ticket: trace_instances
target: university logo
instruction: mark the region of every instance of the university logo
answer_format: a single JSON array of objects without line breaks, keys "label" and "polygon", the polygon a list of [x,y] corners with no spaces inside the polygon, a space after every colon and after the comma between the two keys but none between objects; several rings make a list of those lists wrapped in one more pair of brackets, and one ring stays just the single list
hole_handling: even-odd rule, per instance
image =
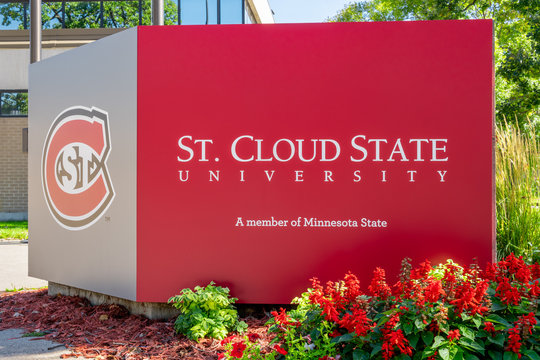
[{"label": "university logo", "polygon": [[45,198],[49,209],[55,220],[63,227],[70,230],[79,230],[89,227],[99,219],[111,203],[115,195],[106,164],[111,148],[108,113],[95,107],[89,108],[78,106],[66,109],[58,115],[48,132],[44,146],[42,161],[42,181]]}]

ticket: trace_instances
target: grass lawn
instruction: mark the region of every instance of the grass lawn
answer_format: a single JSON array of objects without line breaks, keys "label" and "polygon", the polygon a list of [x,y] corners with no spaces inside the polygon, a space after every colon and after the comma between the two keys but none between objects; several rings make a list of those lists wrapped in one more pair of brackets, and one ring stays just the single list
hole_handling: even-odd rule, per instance
[{"label": "grass lawn", "polygon": [[9,222],[0,222],[0,239],[28,239],[28,221],[11,221]]}]

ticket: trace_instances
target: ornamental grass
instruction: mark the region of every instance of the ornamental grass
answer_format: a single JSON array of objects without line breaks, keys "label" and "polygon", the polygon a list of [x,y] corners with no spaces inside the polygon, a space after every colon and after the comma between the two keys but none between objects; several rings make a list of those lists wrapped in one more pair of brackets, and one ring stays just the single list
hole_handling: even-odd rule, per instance
[{"label": "ornamental grass", "polygon": [[526,133],[519,130],[518,126],[513,126],[506,124],[497,126],[496,131],[497,144],[496,149],[496,171],[497,253],[499,260],[511,253],[522,256],[531,262],[540,261],[540,147],[535,134],[534,124],[529,125],[530,131]]}]

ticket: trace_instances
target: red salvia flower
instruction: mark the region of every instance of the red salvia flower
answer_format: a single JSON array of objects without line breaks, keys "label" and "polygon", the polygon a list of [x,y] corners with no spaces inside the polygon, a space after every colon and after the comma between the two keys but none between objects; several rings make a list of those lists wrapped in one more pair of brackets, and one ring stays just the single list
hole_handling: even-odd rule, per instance
[{"label": "red salvia flower", "polygon": [[349,271],[345,276],[344,278],[345,286],[346,287],[344,295],[347,299],[350,302],[354,302],[358,296],[362,295],[362,293],[360,289],[360,283],[356,276]]},{"label": "red salvia flower", "polygon": [[494,327],[493,323],[489,322],[485,322],[484,330],[489,333],[492,337],[494,335],[496,331]]},{"label": "red salvia flower", "polygon": [[450,330],[448,334],[447,338],[452,341],[455,340],[459,340],[460,336],[459,328],[454,330]]},{"label": "red salvia flower", "polygon": [[416,280],[419,279],[425,278],[432,269],[430,261],[426,259],[424,262],[420,263],[419,268],[415,269],[411,272],[411,278]]},{"label": "red salvia flower", "polygon": [[516,327],[509,329],[508,345],[506,349],[506,351],[514,352],[514,353],[518,354],[518,357],[521,358],[520,349],[521,345],[521,338],[519,332],[518,326],[514,326]]},{"label": "red salvia flower", "polygon": [[361,309],[358,305],[354,305],[351,309],[353,314],[346,313],[343,317],[338,323],[341,327],[346,328],[349,333],[356,333],[357,336],[366,336],[371,327],[371,323],[372,321],[368,318],[365,310]]},{"label": "red salvia flower", "polygon": [[251,333],[247,335],[248,338],[250,342],[256,342],[259,338],[260,340],[260,335],[255,333]]},{"label": "red salvia flower", "polygon": [[412,347],[410,346],[401,329],[394,331],[390,331],[384,334],[383,339],[382,349],[383,353],[383,359],[387,360],[393,357],[396,349],[399,349],[400,353],[412,356]]},{"label": "red salvia flower", "polygon": [[529,333],[527,334],[532,335],[532,330],[536,324],[537,322],[535,318],[535,316],[533,312],[531,312],[527,315],[525,315],[521,316],[515,324],[521,325],[522,331],[523,334]]},{"label": "red salvia flower", "polygon": [[482,275],[483,275],[484,278],[495,282],[498,271],[496,264],[488,263],[485,270]]},{"label": "red salvia flower", "polygon": [[279,346],[277,343],[274,347],[274,348],[279,354],[283,355],[287,355],[287,351]]},{"label": "red salvia flower", "polygon": [[426,301],[429,302],[437,302],[441,296],[445,296],[445,292],[442,288],[442,284],[440,280],[435,280],[430,282],[427,286],[424,291],[424,296]]},{"label": "red salvia flower", "polygon": [[540,264],[538,263],[536,263],[530,266],[532,279],[539,279],[540,277]]},{"label": "red salvia flower", "polygon": [[521,295],[517,289],[511,285],[508,278],[504,278],[499,283],[496,289],[496,295],[506,304],[519,305],[521,299]]},{"label": "red salvia flower", "polygon": [[368,288],[372,295],[378,297],[382,300],[386,300],[391,294],[391,289],[387,284],[385,278],[385,273],[384,269],[377,267],[374,271],[374,275],[370,285]]},{"label": "red salvia flower", "polygon": [[221,340],[220,344],[223,346],[229,343],[233,340],[235,336],[234,335],[230,335],[232,336],[227,337],[222,340]]},{"label": "red salvia flower", "polygon": [[540,294],[540,285],[538,280],[533,283],[530,283],[528,286],[529,290],[528,295],[529,299],[537,298]]},{"label": "red salvia flower", "polygon": [[271,311],[271,315],[274,316],[275,322],[279,325],[285,327],[290,325],[297,326],[301,324],[300,322],[293,322],[291,317],[287,314],[285,309],[284,308],[280,308],[280,312],[279,313],[275,311]]},{"label": "red salvia flower", "polygon": [[238,358],[240,358],[239,359],[243,357],[243,353],[247,346],[243,343],[245,342],[235,342],[237,343],[233,343],[233,348],[231,352],[231,357]]},{"label": "red salvia flower", "polygon": [[439,332],[440,331],[439,324],[435,321],[433,321],[428,325],[427,330],[435,334]]}]

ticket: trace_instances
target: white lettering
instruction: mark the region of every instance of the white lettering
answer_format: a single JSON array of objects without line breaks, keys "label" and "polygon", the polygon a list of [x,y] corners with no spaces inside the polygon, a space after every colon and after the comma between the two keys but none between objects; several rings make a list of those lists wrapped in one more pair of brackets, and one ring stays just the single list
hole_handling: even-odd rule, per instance
[{"label": "white lettering", "polygon": [[363,147],[355,143],[357,138],[362,138],[364,141],[366,137],[363,135],[357,135],[351,140],[351,144],[353,148],[362,152],[363,153],[363,157],[361,159],[357,159],[355,158],[351,155],[350,157],[351,161],[355,162],[359,162],[364,161],[367,157],[368,154],[366,149]]},{"label": "white lettering", "polygon": [[333,175],[332,171],[325,170],[324,172],[325,174],[325,180],[323,181],[328,182],[334,182],[333,178],[332,180],[332,175]]},{"label": "white lettering", "polygon": [[438,173],[439,174],[441,178],[440,182],[445,182],[444,177],[446,175],[447,171],[443,171],[445,172],[439,170]]},{"label": "white lettering", "polygon": [[273,176],[275,171],[273,169],[270,175],[268,172],[268,170],[265,170],[266,177],[268,178],[268,182],[271,182]]},{"label": "white lettering", "polygon": [[177,156],[177,160],[180,162],[187,162],[193,159],[194,154],[193,150],[189,147],[183,144],[183,139],[188,138],[186,139],[192,140],[192,137],[188,135],[181,137],[178,141],[178,145],[180,149],[185,151],[189,153],[189,157],[187,159],[183,159],[179,157],[181,156]]},{"label": "white lettering", "polygon": [[238,156],[236,149],[236,147],[239,141],[244,138],[249,138],[247,139],[253,140],[253,137],[248,135],[243,135],[245,136],[241,136],[235,139],[231,147],[231,153],[234,159],[241,162],[248,162],[253,161],[254,157],[255,156],[251,156],[251,157],[247,159],[243,159]]},{"label": "white lettering", "polygon": [[[340,146],[338,142],[334,140],[330,139],[320,139],[321,145],[321,157],[320,161],[333,161],[337,159],[339,157],[340,153]],[[334,157],[330,159],[326,159],[326,143],[329,142],[333,144],[336,152]]]},{"label": "white lettering", "polygon": [[215,172],[211,170],[209,170],[210,180],[208,181],[213,182],[213,178],[214,179],[218,182],[219,182],[219,179],[220,171],[218,170]]},{"label": "white lettering", "polygon": [[409,143],[411,143],[416,142],[417,146],[417,153],[416,157],[414,161],[425,161],[422,159],[421,148],[422,142],[430,143],[428,139],[410,139]]},{"label": "white lettering", "polygon": [[368,140],[368,143],[375,142],[375,159],[372,160],[374,161],[383,161],[380,157],[380,143],[382,142],[387,143],[387,140],[385,139],[372,139]]},{"label": "white lettering", "polygon": [[442,142],[447,143],[447,139],[431,139],[432,143],[432,157],[431,161],[448,161],[448,157],[447,157],[443,159],[438,159],[437,156],[437,151],[447,152],[446,151],[446,146],[438,147],[437,146],[437,142]]},{"label": "white lettering", "polygon": [[[402,158],[401,161],[409,161],[406,157],[402,146],[401,144],[401,140],[402,139],[398,138],[393,149],[391,154],[387,161],[394,161],[393,157],[394,153],[400,153]],[[395,150],[398,149],[397,151]]]},{"label": "white lettering", "polygon": [[355,182],[359,182],[361,181],[360,170],[356,170],[355,172],[354,170],[354,177],[355,177],[353,181]]}]

